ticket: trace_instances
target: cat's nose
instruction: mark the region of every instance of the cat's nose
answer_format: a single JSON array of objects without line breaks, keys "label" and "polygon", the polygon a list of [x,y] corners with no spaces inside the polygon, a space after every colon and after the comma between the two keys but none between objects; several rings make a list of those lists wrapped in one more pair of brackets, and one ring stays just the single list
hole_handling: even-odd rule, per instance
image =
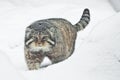
[{"label": "cat's nose", "polygon": [[42,43],[40,42],[38,42],[38,46],[41,47],[42,47]]},{"label": "cat's nose", "polygon": [[41,44],[41,41],[38,41],[38,44]]}]

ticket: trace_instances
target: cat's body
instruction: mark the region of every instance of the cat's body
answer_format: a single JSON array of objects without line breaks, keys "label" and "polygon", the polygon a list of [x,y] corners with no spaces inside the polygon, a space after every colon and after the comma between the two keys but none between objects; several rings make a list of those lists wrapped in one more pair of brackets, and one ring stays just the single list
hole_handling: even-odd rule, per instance
[{"label": "cat's body", "polygon": [[38,69],[40,68],[40,64],[41,64],[45,57],[47,57],[51,60],[52,64],[57,63],[66,59],[73,53],[74,49],[75,42],[77,34],[77,32],[85,28],[87,24],[88,24],[90,20],[90,16],[89,11],[88,9],[85,9],[83,13],[82,18],[80,20],[77,24],[73,25],[68,21],[64,19],[59,18],[55,18],[42,20],[37,21],[29,26],[26,30],[25,41],[25,56],[26,60],[29,70]]}]

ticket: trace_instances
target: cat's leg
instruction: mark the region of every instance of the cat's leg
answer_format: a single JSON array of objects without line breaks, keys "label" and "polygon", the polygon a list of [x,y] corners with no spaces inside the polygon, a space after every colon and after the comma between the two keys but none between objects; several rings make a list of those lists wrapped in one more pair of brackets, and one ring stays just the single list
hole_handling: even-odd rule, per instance
[{"label": "cat's leg", "polygon": [[29,70],[38,70],[40,67],[40,63],[35,61],[36,60],[27,60],[27,65]]},{"label": "cat's leg", "polygon": [[40,65],[44,58],[45,57],[40,55],[28,53],[26,55],[25,53],[26,62],[29,70],[36,70],[40,68]]}]

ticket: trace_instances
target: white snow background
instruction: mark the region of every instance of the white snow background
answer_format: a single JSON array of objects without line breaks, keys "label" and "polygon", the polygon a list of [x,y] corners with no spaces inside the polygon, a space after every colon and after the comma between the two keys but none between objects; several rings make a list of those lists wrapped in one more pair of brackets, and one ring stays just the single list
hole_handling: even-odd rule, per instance
[{"label": "white snow background", "polygon": [[[120,13],[116,13],[113,9],[108,0],[0,0],[0,80],[120,80],[120,21]],[[68,20],[73,24],[74,24],[79,20],[81,16],[83,11],[86,8],[90,8],[91,18],[90,24],[86,27],[86,29],[80,32],[78,32],[78,34],[76,42],[75,50],[72,56],[66,60],[57,64],[49,66],[49,67],[31,71],[28,70],[24,59],[24,42],[25,28],[33,22],[37,20],[49,18],[64,18]]]}]

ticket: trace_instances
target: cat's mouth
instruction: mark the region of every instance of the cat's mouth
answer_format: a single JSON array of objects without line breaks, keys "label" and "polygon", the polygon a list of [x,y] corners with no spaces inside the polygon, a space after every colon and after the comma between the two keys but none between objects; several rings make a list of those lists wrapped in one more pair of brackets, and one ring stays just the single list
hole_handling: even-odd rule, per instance
[{"label": "cat's mouth", "polygon": [[36,46],[38,47],[34,46],[33,48],[33,46],[29,48],[29,51],[32,53],[36,53],[37,54],[38,53],[43,54],[51,51],[51,46],[47,45],[45,46],[40,46],[42,47]]},{"label": "cat's mouth", "polygon": [[43,54],[51,51],[53,46],[54,44],[55,46],[55,42],[49,39],[45,40],[46,41],[37,42],[32,38],[26,42],[26,46],[28,46],[29,51],[32,53],[38,53]]}]

